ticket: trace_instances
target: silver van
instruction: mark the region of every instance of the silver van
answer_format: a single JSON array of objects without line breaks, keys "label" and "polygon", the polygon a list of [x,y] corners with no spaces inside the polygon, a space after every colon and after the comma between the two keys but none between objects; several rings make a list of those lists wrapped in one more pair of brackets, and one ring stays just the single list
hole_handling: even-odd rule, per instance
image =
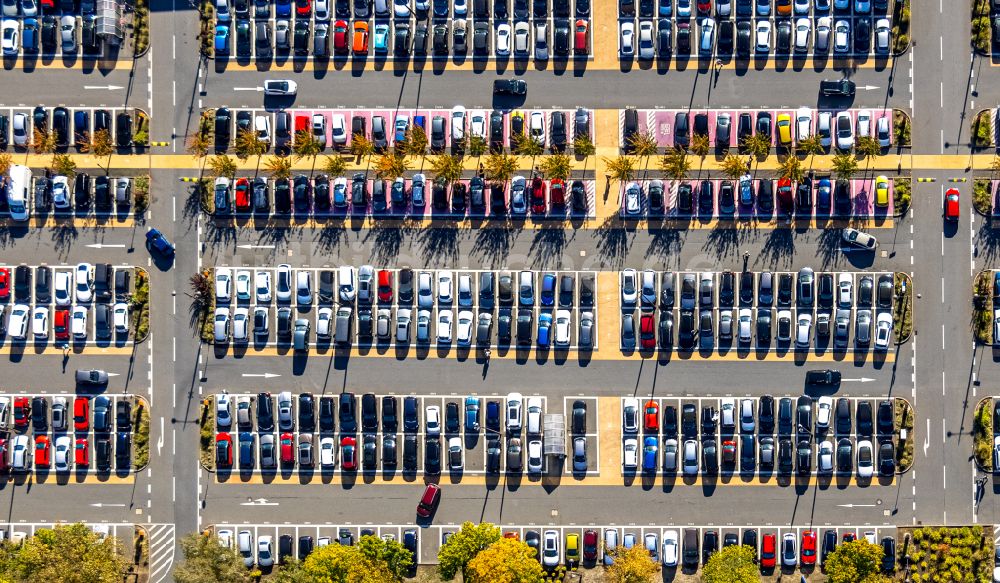
[{"label": "silver van", "polygon": [[340,345],[346,345],[351,343],[351,332],[352,310],[349,306],[343,306],[337,309],[335,328],[335,342]]},{"label": "silver van", "polygon": [[295,323],[293,339],[293,346],[295,351],[303,351],[308,350],[309,343],[310,325],[309,320],[305,319],[297,319]]}]

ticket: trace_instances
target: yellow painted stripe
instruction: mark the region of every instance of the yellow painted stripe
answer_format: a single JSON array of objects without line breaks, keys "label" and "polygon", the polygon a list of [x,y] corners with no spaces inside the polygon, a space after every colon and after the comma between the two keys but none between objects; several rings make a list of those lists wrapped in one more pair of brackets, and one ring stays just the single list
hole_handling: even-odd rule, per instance
[{"label": "yellow painted stripe", "polygon": [[[136,225],[131,215],[122,219],[115,216],[106,216],[98,217],[94,216],[80,217],[51,215],[47,217],[31,217],[27,224],[33,228],[63,228],[67,227],[82,228],[130,228]],[[8,218],[1,218],[0,223],[0,228],[15,229],[19,227],[24,227],[25,223],[14,222]]]},{"label": "yellow painted stripe", "polygon": [[30,58],[18,57],[11,66],[6,66],[6,59],[4,65],[4,69],[19,69],[27,71],[40,70],[84,70],[88,72],[94,72],[105,73],[111,70],[131,70],[135,63],[129,59],[120,59],[110,63],[91,58],[76,58],[64,60],[60,57],[50,58]]},{"label": "yellow painted stripe", "polygon": [[[0,355],[58,356],[62,358],[64,354],[62,346],[47,344],[43,346],[29,345],[19,345],[13,346],[8,343],[0,347]],[[75,356],[90,356],[97,355],[106,356],[111,355],[116,356],[131,355],[134,349],[131,345],[120,347],[102,347],[91,345],[86,345],[82,349],[72,348],[70,353]]]},{"label": "yellow painted stripe", "polygon": [[94,485],[113,485],[134,484],[135,476],[131,472],[125,476],[121,476],[114,474],[98,476],[93,470],[82,475],[77,475],[76,469],[68,474],[57,474],[53,471],[45,472],[36,471],[27,475],[12,475],[9,480],[17,485],[56,485],[60,486],[65,485],[85,484]]}]

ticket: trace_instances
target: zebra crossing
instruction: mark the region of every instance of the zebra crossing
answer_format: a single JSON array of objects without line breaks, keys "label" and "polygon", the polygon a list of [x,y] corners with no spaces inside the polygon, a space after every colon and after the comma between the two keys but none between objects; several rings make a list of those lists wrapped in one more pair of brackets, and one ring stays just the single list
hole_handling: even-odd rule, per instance
[{"label": "zebra crossing", "polygon": [[142,525],[148,535],[148,582],[153,583],[159,583],[169,579],[176,548],[175,525],[167,523]]}]

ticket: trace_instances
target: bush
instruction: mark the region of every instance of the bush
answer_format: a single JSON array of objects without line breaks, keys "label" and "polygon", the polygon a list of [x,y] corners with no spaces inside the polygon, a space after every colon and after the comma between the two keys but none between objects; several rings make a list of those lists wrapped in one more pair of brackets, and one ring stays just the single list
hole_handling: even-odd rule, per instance
[{"label": "bush", "polygon": [[200,460],[202,465],[209,470],[215,470],[215,458],[213,449],[215,438],[215,419],[211,411],[209,404],[209,398],[202,402],[200,425]]},{"label": "bush", "polygon": [[993,433],[992,418],[993,403],[992,398],[986,398],[980,404],[975,413],[973,433],[974,437],[974,448],[976,460],[983,469],[987,471],[992,471],[992,437]]},{"label": "bush", "polygon": [[993,144],[990,119],[991,114],[989,110],[983,110],[977,114],[972,123],[973,146],[983,148]]},{"label": "bush", "polygon": [[134,425],[136,426],[135,441],[135,451],[133,465],[134,469],[138,471],[145,467],[148,463],[149,459],[149,413],[144,400],[139,399],[135,414]]},{"label": "bush", "polygon": [[148,275],[144,269],[135,268],[135,290],[132,297],[131,303],[133,311],[133,316],[136,320],[135,327],[135,341],[138,342],[144,341],[148,334],[149,320],[149,284]]},{"label": "bush", "polygon": [[981,214],[988,216],[992,214],[992,199],[991,192],[992,184],[990,180],[986,179],[975,179],[973,183],[973,200],[974,208]]},{"label": "bush", "polygon": [[912,187],[912,180],[909,178],[896,178],[893,182],[894,216],[901,216],[906,213],[911,203]]},{"label": "bush", "polygon": [[899,110],[894,110],[894,123],[895,141],[897,146],[907,147],[911,145],[911,125],[909,117],[903,112]]}]

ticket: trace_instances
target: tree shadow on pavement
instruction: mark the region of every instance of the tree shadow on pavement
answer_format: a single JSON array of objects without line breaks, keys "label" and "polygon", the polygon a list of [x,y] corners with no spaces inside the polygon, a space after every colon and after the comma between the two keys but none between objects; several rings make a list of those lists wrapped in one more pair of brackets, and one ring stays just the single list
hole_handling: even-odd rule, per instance
[{"label": "tree shadow on pavement", "polygon": [[395,263],[395,259],[398,257],[400,248],[407,230],[401,227],[376,227],[368,230],[363,240],[371,249],[371,256],[376,264],[390,265]]},{"label": "tree shadow on pavement", "polygon": [[842,229],[832,228],[824,228],[820,234],[817,243],[817,258],[820,260],[822,269],[829,269],[838,265],[845,256],[841,251]]},{"label": "tree shadow on pavement", "polygon": [[555,268],[562,268],[562,258],[567,244],[573,237],[567,240],[566,230],[561,225],[554,227],[547,227],[536,230],[528,252],[534,257],[531,264],[534,269]]},{"label": "tree shadow on pavement", "polygon": [[974,240],[976,256],[984,259],[987,265],[994,265],[1000,257],[1000,233],[992,227],[992,222],[989,218],[985,220],[987,224],[976,233]]},{"label": "tree shadow on pavement", "polygon": [[602,266],[609,266],[616,269],[623,266],[633,239],[628,229],[622,227],[617,216],[607,217],[604,222],[595,232],[593,236],[597,238],[597,248]]},{"label": "tree shadow on pavement", "polygon": [[459,258],[458,240],[459,230],[456,226],[442,226],[435,228],[422,230],[418,236],[418,241],[423,247],[423,251],[428,265],[436,264],[455,264]]},{"label": "tree shadow on pavement", "polygon": [[681,236],[681,231],[673,229],[656,229],[650,231],[651,238],[645,254],[646,259],[655,259],[664,262],[671,258],[676,260],[676,266],[679,267],[680,254],[683,243]]},{"label": "tree shadow on pavement", "polygon": [[508,228],[483,228],[476,231],[475,243],[470,255],[474,257],[480,257],[482,264],[486,267],[500,268],[505,265],[510,254],[511,247],[520,230],[512,226]]},{"label": "tree shadow on pavement", "polygon": [[706,241],[703,245],[703,250],[710,253],[713,253],[717,260],[730,259],[736,257],[740,252],[740,234],[738,230],[734,228],[714,228],[709,231]]},{"label": "tree shadow on pavement", "polygon": [[[53,242],[55,250],[65,257],[68,253],[71,245],[79,236],[79,232],[77,228],[71,224],[56,225],[52,230],[51,238]],[[103,232],[104,228],[98,228]]]},{"label": "tree shadow on pavement", "polygon": [[344,241],[345,236],[347,233],[346,227],[341,226],[326,225],[318,231],[314,238],[318,248],[318,250],[326,254],[333,253]]},{"label": "tree shadow on pavement", "polygon": [[786,266],[790,266],[795,251],[794,236],[794,232],[790,229],[778,228],[780,229],[772,229],[758,252],[758,259],[763,262],[769,265],[772,269],[778,267],[779,262]]}]

